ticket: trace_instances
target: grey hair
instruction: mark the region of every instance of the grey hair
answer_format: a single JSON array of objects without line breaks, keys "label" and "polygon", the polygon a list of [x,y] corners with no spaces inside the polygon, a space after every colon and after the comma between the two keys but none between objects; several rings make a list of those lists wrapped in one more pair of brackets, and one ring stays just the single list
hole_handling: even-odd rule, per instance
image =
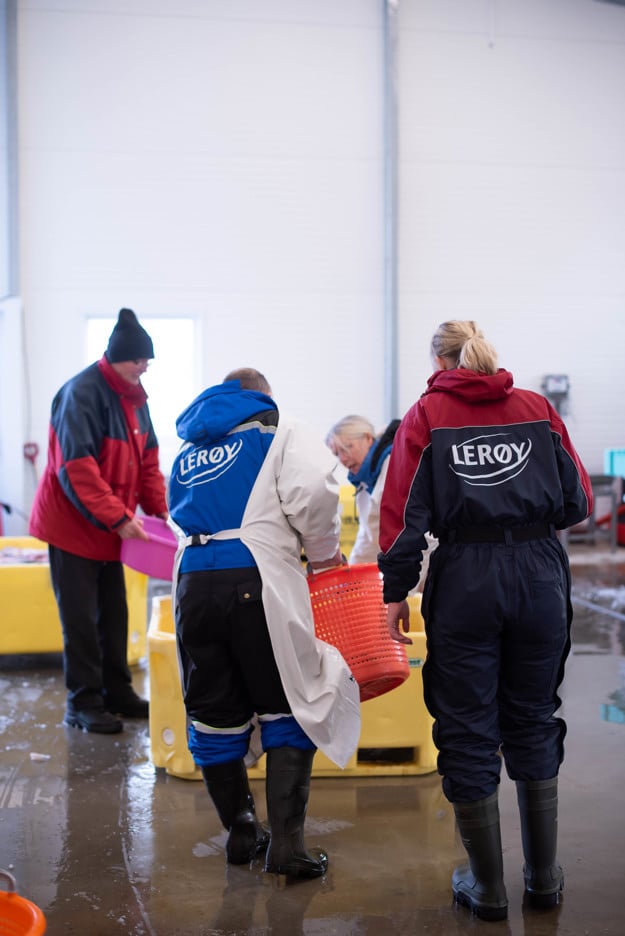
[{"label": "grey hair", "polygon": [[252,390],[260,392],[271,397],[271,388],[267,380],[263,374],[257,370],[252,368],[240,368],[230,372],[224,379],[223,383],[234,380],[239,380],[242,389]]},{"label": "grey hair", "polygon": [[362,416],[354,414],[351,414],[344,417],[331,427],[327,435],[325,441],[326,445],[331,448],[334,443],[339,439],[346,437],[351,438],[360,438],[368,434],[375,438],[376,434],[374,426],[369,420]]},{"label": "grey hair", "polygon": [[453,366],[491,375],[496,374],[498,367],[498,359],[496,349],[485,339],[481,330],[474,321],[452,320],[441,324],[432,338],[431,349],[433,356],[444,358],[452,362]]}]

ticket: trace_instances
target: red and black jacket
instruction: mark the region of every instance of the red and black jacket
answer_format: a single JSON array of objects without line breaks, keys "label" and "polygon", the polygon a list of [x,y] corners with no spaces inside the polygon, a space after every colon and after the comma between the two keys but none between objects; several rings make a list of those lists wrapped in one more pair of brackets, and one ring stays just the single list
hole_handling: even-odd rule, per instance
[{"label": "red and black jacket", "polygon": [[560,530],[585,520],[592,508],[592,491],[589,477],[573,447],[563,421],[548,401],[538,393],[514,388],[512,374],[502,369],[490,376],[460,368],[433,373],[426,391],[404,416],[394,441],[381,507],[379,567],[384,575],[384,601],[401,601],[418,581],[426,531],[444,539],[451,531],[482,526],[508,528],[544,522]]},{"label": "red and black jacket", "polygon": [[70,380],[60,389],[53,400],[49,433],[48,461],[36,493],[30,519],[29,530],[31,534],[52,545],[85,558],[109,561],[119,560],[121,541],[115,530],[141,506],[147,515],[167,513],[164,478],[159,469],[158,446],[143,387],[123,380],[103,357]]}]

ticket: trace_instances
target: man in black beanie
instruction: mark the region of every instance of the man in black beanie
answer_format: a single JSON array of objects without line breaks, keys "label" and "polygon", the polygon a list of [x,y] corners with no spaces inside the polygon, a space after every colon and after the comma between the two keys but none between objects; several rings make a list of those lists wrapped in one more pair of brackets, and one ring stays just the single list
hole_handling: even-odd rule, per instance
[{"label": "man in black beanie", "polygon": [[127,661],[128,613],[123,566],[120,560],[121,541],[132,538],[149,539],[135,510],[140,506],[145,514],[168,518],[164,478],[159,468],[158,445],[140,378],[154,354],[152,340],[131,309],[121,309],[103,357],[61,386],[52,403],[47,464],[36,492],[30,519],[29,533],[49,544],[50,571],[63,630],[65,679],[68,695],[65,723],[96,733],[117,733],[124,728],[119,716],[148,718],[148,702],[135,694]]},{"label": "man in black beanie", "polygon": [[153,344],[151,338],[139,323],[134,312],[124,307],[119,313],[118,320],[110,336],[106,352],[106,356],[110,364],[141,359],[148,360],[154,358]]}]

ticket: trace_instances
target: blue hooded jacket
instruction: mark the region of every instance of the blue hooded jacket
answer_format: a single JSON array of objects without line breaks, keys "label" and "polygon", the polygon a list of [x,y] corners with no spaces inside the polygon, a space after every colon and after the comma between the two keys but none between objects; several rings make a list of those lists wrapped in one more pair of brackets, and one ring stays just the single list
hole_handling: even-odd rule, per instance
[{"label": "blue hooded jacket", "polygon": [[[237,379],[207,389],[194,400],[176,420],[177,433],[184,443],[174,461],[169,484],[169,508],[172,519],[187,534],[213,534],[222,530],[239,528],[251,492],[275,434],[278,418],[277,406],[271,397],[257,391],[242,389]],[[185,548],[180,568],[180,573],[212,569],[249,567],[255,565],[252,554],[239,539],[229,539]]]}]

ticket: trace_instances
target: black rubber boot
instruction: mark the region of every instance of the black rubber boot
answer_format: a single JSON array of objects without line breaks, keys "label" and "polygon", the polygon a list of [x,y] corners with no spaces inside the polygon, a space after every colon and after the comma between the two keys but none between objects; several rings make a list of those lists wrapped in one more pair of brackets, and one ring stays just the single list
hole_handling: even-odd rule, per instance
[{"label": "black rubber boot", "polygon": [[452,889],[454,898],[457,902],[466,906],[479,918],[488,921],[507,919],[507,897],[503,877],[503,864],[497,791],[488,798],[474,802],[453,804],[460,835],[469,858],[469,865],[456,868],[452,877]]},{"label": "black rubber boot", "polygon": [[557,834],[558,781],[557,777],[540,781],[516,781],[520,818],[524,860],[525,895],[529,903],[540,908],[549,908],[558,904],[564,884],[564,877],[562,869],[556,862]]},{"label": "black rubber boot", "polygon": [[149,704],[148,700],[142,698],[130,687],[125,687],[122,691],[115,694],[111,694],[105,690],[103,694],[104,706],[106,710],[116,715],[129,718],[143,718],[147,719],[149,716]]},{"label": "black rubber boot", "polygon": [[68,702],[64,721],[68,726],[78,727],[87,732],[101,733],[108,734],[122,732],[124,723],[101,705],[83,709],[76,709]]},{"label": "black rubber boot", "polygon": [[269,836],[256,817],[254,801],[250,789],[243,759],[200,768],[207,788],[224,828],[229,831],[226,847],[226,857],[229,864],[245,864],[251,862],[257,854],[265,850],[269,842]]},{"label": "black rubber boot", "polygon": [[314,878],[322,876],[327,869],[328,857],[324,851],[317,849],[307,850],[304,841],[304,826],[309,793],[314,750],[302,750],[292,747],[281,747],[267,750],[267,769],[266,784],[268,817],[271,830],[269,845],[266,858],[265,871],[289,876],[295,878]]}]

